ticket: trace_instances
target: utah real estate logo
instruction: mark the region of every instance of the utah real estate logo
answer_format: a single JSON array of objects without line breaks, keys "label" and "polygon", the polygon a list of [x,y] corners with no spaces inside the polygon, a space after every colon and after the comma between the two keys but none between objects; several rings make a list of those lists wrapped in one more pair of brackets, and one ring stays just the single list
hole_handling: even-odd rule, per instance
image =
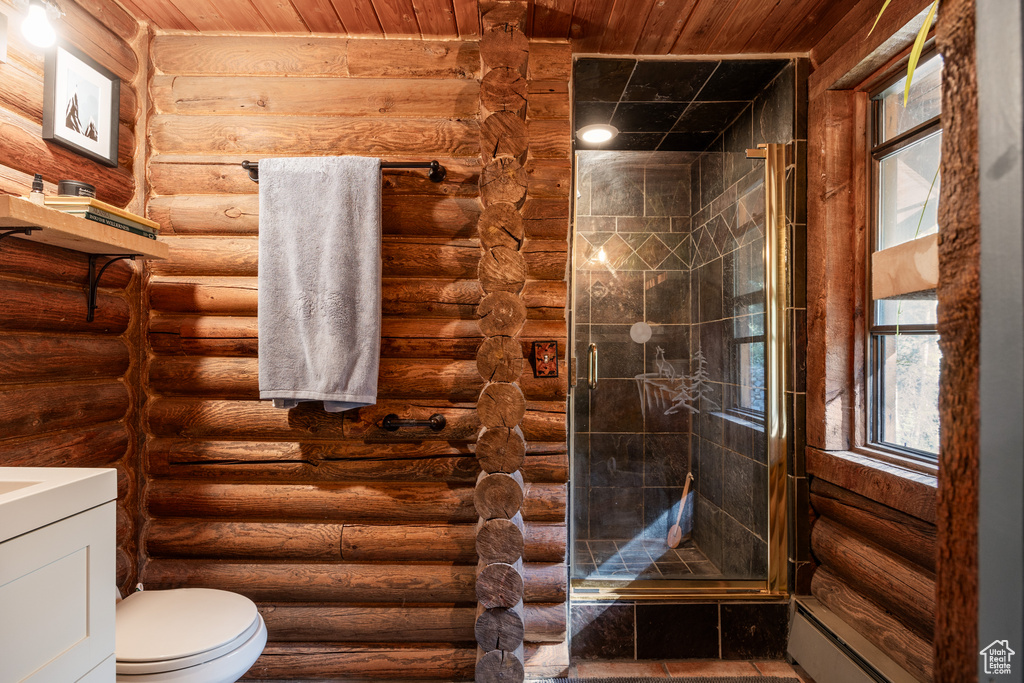
[{"label": "utah real estate logo", "polygon": [[1008,640],[996,640],[980,651],[980,655],[984,658],[984,674],[1011,674],[1011,659],[1015,652],[1009,648]]}]

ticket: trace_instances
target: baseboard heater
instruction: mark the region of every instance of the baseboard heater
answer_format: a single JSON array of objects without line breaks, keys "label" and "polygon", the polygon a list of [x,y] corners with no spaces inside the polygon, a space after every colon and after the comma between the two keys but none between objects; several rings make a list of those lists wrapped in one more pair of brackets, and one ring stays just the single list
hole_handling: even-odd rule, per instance
[{"label": "baseboard heater", "polygon": [[915,679],[904,669],[815,599],[810,597],[800,597],[795,600],[787,654],[815,680],[831,683],[915,683]]}]

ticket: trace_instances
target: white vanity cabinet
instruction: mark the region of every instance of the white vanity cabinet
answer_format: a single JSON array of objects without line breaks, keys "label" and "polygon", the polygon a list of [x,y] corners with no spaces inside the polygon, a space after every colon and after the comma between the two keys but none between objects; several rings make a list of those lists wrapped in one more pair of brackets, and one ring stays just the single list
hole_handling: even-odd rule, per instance
[{"label": "white vanity cabinet", "polygon": [[116,470],[67,468],[0,468],[0,683],[27,681],[35,683],[58,682],[112,683],[115,678],[115,530]]}]

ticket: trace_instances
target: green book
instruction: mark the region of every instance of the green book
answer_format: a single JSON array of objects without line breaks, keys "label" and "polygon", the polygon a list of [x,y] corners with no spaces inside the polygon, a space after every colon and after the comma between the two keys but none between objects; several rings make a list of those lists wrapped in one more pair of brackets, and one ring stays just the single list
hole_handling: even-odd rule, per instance
[{"label": "green book", "polygon": [[99,223],[145,237],[150,239],[157,240],[157,235],[151,231],[133,227],[121,222],[109,219],[105,217],[90,212],[86,212],[80,217]]}]

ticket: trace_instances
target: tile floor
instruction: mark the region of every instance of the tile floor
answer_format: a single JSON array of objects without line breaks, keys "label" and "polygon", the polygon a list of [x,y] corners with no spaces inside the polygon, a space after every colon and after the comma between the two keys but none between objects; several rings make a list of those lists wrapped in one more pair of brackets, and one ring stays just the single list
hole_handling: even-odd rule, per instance
[{"label": "tile floor", "polygon": [[628,540],[576,540],[573,573],[574,578],[594,578],[651,579],[682,578],[695,575],[718,575],[720,571],[691,540],[674,549],[668,548],[664,540],[632,539]]},{"label": "tile floor", "polygon": [[790,677],[797,678],[803,683],[815,683],[799,666],[791,665],[784,661],[734,661],[712,660],[686,660],[682,661],[648,662],[626,661],[603,661],[577,662],[570,667],[570,676],[584,679],[588,678],[640,676],[671,679],[677,677],[696,676],[714,677],[719,676],[741,676]]}]

